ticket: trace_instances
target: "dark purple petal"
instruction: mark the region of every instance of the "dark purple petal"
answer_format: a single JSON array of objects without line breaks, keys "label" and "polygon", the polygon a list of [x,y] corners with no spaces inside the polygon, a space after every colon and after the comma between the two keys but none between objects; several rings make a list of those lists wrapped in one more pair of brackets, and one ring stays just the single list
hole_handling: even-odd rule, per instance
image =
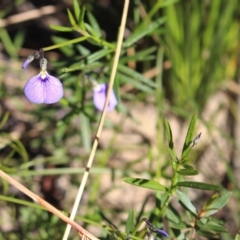
[{"label": "dark purple petal", "polygon": [[168,237],[169,236],[167,232],[163,231],[164,230],[157,229],[156,232],[157,233],[166,237]]},{"label": "dark purple petal", "polygon": [[37,104],[44,103],[50,104],[58,102],[63,96],[63,88],[61,83],[60,80],[50,75],[45,72],[41,72],[39,75],[35,76],[28,80],[24,88],[24,92],[29,101],[30,101]]},{"label": "dark purple petal", "polygon": [[[106,100],[106,96],[108,88],[108,85],[106,84],[99,84],[94,88],[93,97],[93,101],[95,106],[99,111],[103,111],[104,105]],[[113,90],[111,92],[110,99],[108,104],[107,111],[110,111],[114,109],[118,103],[117,99]]]}]

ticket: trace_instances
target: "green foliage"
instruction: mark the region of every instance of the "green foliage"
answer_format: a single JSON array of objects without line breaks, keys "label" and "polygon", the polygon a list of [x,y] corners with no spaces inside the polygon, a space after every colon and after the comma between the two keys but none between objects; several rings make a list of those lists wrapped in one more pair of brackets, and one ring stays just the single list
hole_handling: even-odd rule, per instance
[{"label": "green foliage", "polygon": [[[172,64],[171,70],[169,71],[172,88],[171,87],[175,106],[185,106],[184,114],[187,115],[187,111],[190,110],[200,114],[208,98],[224,79],[231,72],[226,72],[229,68],[228,64],[231,64],[231,57],[235,58],[234,54],[228,57],[226,53],[231,52],[239,35],[236,31],[236,23],[233,18],[237,11],[238,1],[234,0],[230,4],[225,0],[220,1],[180,1],[176,4],[172,4],[164,8],[164,15],[166,18],[166,34],[163,35],[163,40],[165,44],[166,53]],[[227,61],[222,60],[227,57]],[[180,94],[184,91],[185,94]]]},{"label": "green foliage", "polygon": [[[196,129],[198,115],[200,123],[213,124],[213,118],[207,123],[202,121],[203,111],[209,98],[221,87],[225,79],[233,79],[237,74],[236,70],[237,54],[239,47],[239,13],[237,0],[202,1],[176,0],[158,1],[131,1],[132,7],[128,16],[128,24],[119,62],[114,87],[118,100],[117,113],[109,117],[103,127],[109,131],[106,138],[101,138],[94,166],[90,171],[91,178],[86,189],[86,196],[82,204],[83,212],[77,218],[86,228],[96,226],[100,239],[146,239],[158,234],[151,230],[144,219],[147,215],[153,229],[165,229],[169,234],[169,239],[197,239],[202,236],[206,238],[240,239],[239,233],[228,229],[226,218],[219,220],[219,212],[226,211],[223,215],[232,216],[234,223],[238,226],[240,221],[238,205],[240,201],[239,189],[232,167],[225,161],[227,167],[226,174],[232,184],[232,192],[226,191],[213,174],[212,179],[204,180],[194,179],[204,172],[197,167],[198,152],[206,149],[195,150]],[[16,70],[13,64],[0,65],[0,100],[5,110],[0,109],[0,169],[15,177],[27,187],[41,194],[38,184],[49,183],[55,184],[58,175],[68,181],[62,206],[67,215],[72,205],[72,193],[78,187],[81,175],[85,170],[86,161],[94,138],[100,115],[94,108],[91,95],[92,89],[89,79],[93,79],[100,83],[108,81],[117,43],[107,40],[110,29],[102,29],[102,25],[94,11],[96,7],[91,0],[84,6],[80,5],[81,1],[73,0],[62,13],[68,21],[61,25],[51,25],[53,46],[43,47],[44,51],[59,50],[57,60],[51,61],[50,65],[64,84],[65,96],[58,104],[33,106],[23,101],[22,86],[8,85],[5,81],[8,71],[25,81],[26,76],[20,71],[20,62]],[[57,239],[62,239],[65,224],[34,203],[21,199],[22,195],[12,190],[6,181],[1,179],[0,209],[8,209],[11,222],[20,227],[14,232],[0,231],[0,239]],[[6,53],[14,63],[25,40],[26,32],[20,27],[12,37],[7,28],[0,28],[0,39]],[[152,139],[140,131],[142,126],[133,113],[133,108],[138,111],[138,107],[144,105],[144,112],[150,105],[157,113],[157,122],[153,132],[157,132]],[[175,130],[163,116],[173,116],[183,125],[192,115],[181,151],[178,156],[178,147],[174,139]],[[141,206],[136,210],[134,205],[124,207],[129,197],[125,192],[125,187],[132,192],[142,190],[143,194],[150,189],[152,195],[136,199]],[[141,140],[133,146],[125,135],[120,145],[117,141],[120,133],[126,131],[124,127],[127,120],[139,128],[126,128],[130,137],[136,133]],[[124,188],[119,197],[123,205],[116,206],[105,198],[108,194],[120,188]],[[14,10],[14,6],[9,6],[0,11],[2,19]],[[222,136],[235,146],[237,152],[237,143],[223,132]],[[227,206],[233,197],[237,209]],[[155,193],[155,201],[151,201],[151,208],[146,207],[150,199]],[[125,154],[131,156],[134,160],[125,159]],[[74,232],[70,239],[79,239]],[[192,199],[195,193],[203,197]],[[116,181],[123,178],[123,185]],[[16,7],[24,1],[16,1]],[[54,192],[51,196],[58,196],[59,192]],[[211,137],[210,131],[203,134]],[[142,156],[135,156],[134,150]],[[115,159],[121,159],[116,164]],[[215,140],[209,144],[214,145]],[[48,181],[44,182],[45,176]]]}]

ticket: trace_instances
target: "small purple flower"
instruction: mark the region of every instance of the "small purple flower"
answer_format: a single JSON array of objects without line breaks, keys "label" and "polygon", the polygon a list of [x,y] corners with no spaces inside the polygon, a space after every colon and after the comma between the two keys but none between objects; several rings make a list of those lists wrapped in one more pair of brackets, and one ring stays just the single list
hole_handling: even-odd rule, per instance
[{"label": "small purple flower", "polygon": [[[59,79],[56,78],[48,74],[46,70],[47,62],[48,61],[44,58],[43,57],[40,61],[40,66],[41,70],[39,74],[33,77],[27,81],[24,88],[24,92],[28,100],[33,103],[40,104],[42,103],[51,104],[58,102],[63,96],[64,92],[63,89],[62,84]],[[27,59],[23,65],[23,66],[27,66],[29,63]]]},{"label": "small purple flower", "polygon": [[40,56],[40,51],[42,50],[34,52],[34,54],[28,56],[28,57],[25,61],[22,66],[22,69],[26,69],[26,68],[29,64],[30,63],[35,59],[39,58]]},{"label": "small purple flower", "polygon": [[29,56],[25,61],[22,66],[22,69],[25,69],[29,64],[30,63],[34,60],[34,55],[29,55]]},{"label": "small purple flower", "polygon": [[168,233],[160,229],[159,229],[153,225],[153,224],[149,222],[149,220],[145,218],[142,219],[145,221],[145,222],[147,226],[150,231],[150,232],[154,232],[165,237],[168,237],[169,236]]},{"label": "small purple flower", "polygon": [[[95,106],[99,111],[103,111],[104,105],[105,104],[108,87],[108,84],[102,83],[104,84],[96,84],[98,85],[94,86],[93,93],[93,101]],[[113,90],[112,89],[109,102],[107,107],[107,111],[111,111],[115,108],[118,103],[117,99]]]},{"label": "small purple flower", "polygon": [[168,234],[168,233],[160,229],[157,229],[156,232],[157,234],[162,235],[166,237],[170,236]]}]

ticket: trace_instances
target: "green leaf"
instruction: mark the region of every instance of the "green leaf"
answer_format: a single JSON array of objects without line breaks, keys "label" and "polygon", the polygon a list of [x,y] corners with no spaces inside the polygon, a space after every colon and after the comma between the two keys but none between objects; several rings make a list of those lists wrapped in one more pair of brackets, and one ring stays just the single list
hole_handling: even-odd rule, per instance
[{"label": "green leaf", "polygon": [[117,74],[118,79],[122,82],[120,83],[127,83],[131,84],[138,89],[144,92],[149,93],[153,93],[153,89],[143,84],[135,79],[131,77],[126,75],[119,72]]},{"label": "green leaf", "polygon": [[236,235],[234,240],[240,240],[240,233],[239,231]]},{"label": "green leaf", "polygon": [[100,59],[106,56],[112,52],[112,50],[110,49],[102,49],[94,53],[87,57],[87,62],[88,64],[91,63],[95,62]]},{"label": "green leaf", "polygon": [[188,181],[182,181],[184,182],[179,182],[178,181],[177,186],[181,186],[190,188],[194,188],[198,189],[207,190],[217,191],[220,190],[220,186],[211,184],[204,183],[200,182]]},{"label": "green leaf", "polygon": [[86,23],[85,22],[85,26],[88,33],[90,33],[90,35],[95,36],[93,37],[99,38],[98,32],[90,25]]},{"label": "green leaf", "polygon": [[197,119],[196,115],[194,114],[190,122],[187,134],[185,140],[185,141],[182,152],[182,159],[184,159],[189,153],[191,149],[192,140],[193,140],[194,131]]},{"label": "green leaf", "polygon": [[198,175],[199,172],[197,170],[193,169],[181,169],[177,171],[177,173],[183,176],[191,176]]},{"label": "green leaf", "polygon": [[136,80],[138,80],[138,81],[143,83],[151,87],[156,88],[156,83],[152,81],[153,80],[147,78],[141,74],[134,70],[121,64],[119,64],[118,67],[118,71],[120,71],[130,76]]},{"label": "green leaf", "polygon": [[218,233],[221,232],[227,232],[222,222],[217,222],[219,223],[212,221],[205,223],[207,224],[202,224],[199,220],[197,223],[197,227],[202,231],[208,232],[212,232],[214,231]]},{"label": "green leaf", "polygon": [[182,165],[185,165],[193,162],[195,160],[191,158],[184,158],[181,162]]},{"label": "green leaf", "polygon": [[208,208],[216,208],[220,209],[224,207],[226,205],[230,198],[232,194],[232,192],[228,192],[224,194],[218,198],[214,200],[211,204],[206,207]]},{"label": "green leaf", "polygon": [[215,232],[210,232],[198,230],[197,231],[196,230],[197,234],[207,239],[219,239],[219,237],[217,233]]},{"label": "green leaf", "polygon": [[76,19],[79,20],[80,16],[80,7],[77,0],[73,0],[74,11]]},{"label": "green leaf", "polygon": [[81,29],[85,31],[85,25],[84,21],[85,11],[85,7],[83,6],[80,13],[79,21],[79,25]]},{"label": "green leaf", "polygon": [[144,179],[138,178],[124,178],[123,181],[130,184],[140,187],[154,190],[161,191],[165,191],[167,190],[166,187],[157,182],[153,180]]},{"label": "green leaf", "polygon": [[203,209],[201,213],[201,217],[208,217],[214,214],[225,206],[229,200],[232,194],[231,192],[227,192],[227,193],[221,196],[218,195],[220,194],[214,194],[214,196],[209,200],[208,200]]},{"label": "green leaf", "polygon": [[165,127],[169,143],[168,142],[169,148],[173,150],[174,146],[173,142],[172,131],[169,123],[167,119],[164,119]]},{"label": "green leaf", "polygon": [[172,149],[168,147],[167,150],[172,160],[174,160],[176,163],[176,159],[177,159],[173,150],[174,149]]},{"label": "green leaf", "polygon": [[179,200],[184,207],[185,205],[185,207],[189,212],[195,216],[199,215],[198,214],[197,211],[195,207],[192,203],[190,199],[187,195],[180,191],[176,190],[176,193],[179,199]]},{"label": "green leaf", "polygon": [[177,211],[174,209],[173,210],[169,208],[168,207],[166,211],[167,219],[171,222],[177,224],[179,224],[181,222],[181,218]]},{"label": "green leaf", "polygon": [[81,115],[81,136],[83,143],[83,145],[86,151],[89,152],[90,152],[91,148],[91,131],[89,118],[82,112],[80,115]]},{"label": "green leaf", "polygon": [[7,121],[9,117],[9,112],[6,112],[3,117],[0,123],[0,129],[4,126]]},{"label": "green leaf", "polygon": [[174,229],[179,229],[180,230],[188,228],[188,227],[185,223],[181,222],[176,224],[176,223],[169,222],[169,226]]},{"label": "green leaf", "polygon": [[98,23],[95,18],[92,14],[91,12],[87,12],[88,19],[91,27],[95,30],[96,36],[100,38],[102,35],[102,33]]},{"label": "green leaf", "polygon": [[56,25],[50,25],[50,29],[51,28],[58,31],[65,32],[69,32],[73,31],[73,29],[69,27],[60,26]]},{"label": "green leaf", "polygon": [[68,9],[67,8],[68,16],[69,20],[72,26],[75,27],[76,25],[75,19],[74,18],[70,10]]},{"label": "green leaf", "polygon": [[123,47],[127,48],[129,47],[140,39],[141,39],[148,34],[149,34],[160,27],[160,25],[161,25],[165,22],[165,18],[159,18],[159,19],[149,24],[144,23],[140,25],[135,30],[125,42],[123,45]]},{"label": "green leaf", "polygon": [[[126,64],[129,61],[142,61],[142,62],[147,60],[148,59],[156,59],[156,53],[157,47],[155,46],[148,48],[145,50],[138,51],[133,54],[135,55],[126,56],[122,56],[119,61],[122,65]],[[152,55],[149,54],[153,53],[152,54]]]},{"label": "green leaf", "polygon": [[128,213],[128,218],[126,222],[126,233],[128,234],[132,232],[134,228],[134,211],[132,210],[131,209]]},{"label": "green leaf", "polygon": [[26,34],[24,33],[26,33],[25,30],[21,29],[21,30],[17,32],[14,38],[14,39],[13,43],[16,48],[18,48],[22,47],[25,37]]}]

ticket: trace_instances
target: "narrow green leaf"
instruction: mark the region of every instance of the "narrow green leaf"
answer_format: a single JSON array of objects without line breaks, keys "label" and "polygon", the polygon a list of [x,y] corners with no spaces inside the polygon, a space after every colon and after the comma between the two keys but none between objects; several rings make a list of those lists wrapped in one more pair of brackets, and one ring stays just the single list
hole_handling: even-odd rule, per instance
[{"label": "narrow green leaf", "polygon": [[153,180],[144,179],[138,178],[124,178],[123,181],[125,182],[139,187],[146,188],[159,191],[166,191],[166,187],[157,182]]},{"label": "narrow green leaf", "polygon": [[[119,61],[122,65],[123,65],[129,61],[133,60],[134,61],[146,61],[146,59],[156,59],[156,52],[157,48],[158,47],[154,46],[152,47],[151,47],[147,49],[135,52],[135,54],[131,56],[122,56]],[[150,55],[151,54],[153,55]]]},{"label": "narrow green leaf", "polygon": [[194,136],[194,131],[197,119],[196,115],[194,114],[190,122],[187,134],[185,140],[185,141],[182,152],[182,159],[183,159],[188,155],[191,148],[191,144]]},{"label": "narrow green leaf", "polygon": [[95,30],[96,35],[100,38],[102,35],[102,33],[99,25],[95,18],[92,14],[91,12],[87,12],[88,19],[91,27]]},{"label": "narrow green leaf", "polygon": [[218,195],[220,194],[214,194],[212,198],[209,200],[208,200],[203,209],[201,215],[201,217],[208,217],[214,214],[225,206],[229,200],[232,194],[231,192],[228,192],[221,196]]},{"label": "narrow green leaf", "polygon": [[217,233],[213,231],[211,232],[204,231],[200,230],[197,230],[196,232],[198,235],[203,237],[207,239],[218,239],[219,237]]},{"label": "narrow green leaf", "polygon": [[146,23],[139,25],[132,34],[125,42],[123,45],[123,47],[127,48],[131,46],[133,44],[137,42],[137,41],[145,36],[150,33],[157,29],[165,22],[165,18],[159,18],[159,19],[155,21],[150,23],[151,24],[144,24]]},{"label": "narrow green leaf", "polygon": [[175,209],[173,210],[169,208],[168,207],[166,211],[167,219],[171,222],[177,224],[181,222],[181,218],[177,211]]},{"label": "narrow green leaf", "polygon": [[185,167],[183,168],[190,170],[195,170],[193,166],[186,164],[182,166]]},{"label": "narrow green leaf", "polygon": [[180,191],[176,190],[176,193],[179,199],[179,200],[183,206],[185,206],[186,209],[195,216],[199,215],[198,214],[197,211],[195,207],[192,203],[190,199],[187,195]]},{"label": "narrow green leaf", "polygon": [[25,30],[22,29],[18,31],[15,36],[14,39],[13,43],[16,48],[18,48],[22,47],[23,43],[25,39],[25,32],[26,34]]},{"label": "narrow green leaf", "polygon": [[208,204],[207,208],[216,208],[220,209],[224,207],[227,203],[231,197],[232,193],[233,192],[228,192],[224,194],[218,198],[209,205]]},{"label": "narrow green leaf", "polygon": [[50,29],[51,28],[58,31],[65,32],[69,32],[73,31],[73,29],[69,27],[60,26],[56,25],[50,25]]},{"label": "narrow green leaf", "polygon": [[121,82],[122,83],[127,83],[131,84],[138,89],[144,92],[149,93],[153,93],[153,89],[143,84],[135,79],[131,77],[126,75],[119,72],[117,74],[119,79]]},{"label": "narrow green leaf", "polygon": [[91,133],[90,122],[87,116],[82,112],[81,115],[81,136],[83,143],[83,145],[86,151],[89,152],[90,152],[91,148]]},{"label": "narrow green leaf", "polygon": [[112,50],[110,49],[102,49],[94,53],[87,57],[87,63],[91,63],[95,62],[100,59],[106,56],[112,52]]},{"label": "narrow green leaf", "polygon": [[9,112],[6,112],[3,117],[0,123],[0,129],[4,126],[7,121],[9,117]]},{"label": "narrow green leaf", "polygon": [[173,149],[172,150],[169,146],[167,149],[167,150],[172,160],[174,160],[176,163],[176,159],[177,160],[174,152]]},{"label": "narrow green leaf", "polygon": [[[176,224],[171,222],[169,222],[169,227],[173,228],[173,231],[174,233],[174,229],[179,229],[180,230],[188,228],[188,226],[182,222]],[[178,239],[185,239],[183,238],[179,238],[179,237],[178,235]]]},{"label": "narrow green leaf", "polygon": [[95,37],[99,38],[98,32],[90,25],[86,23],[85,22],[85,26],[88,33],[91,33],[89,34]]},{"label": "narrow green leaf", "polygon": [[73,4],[74,8],[75,17],[79,22],[80,14],[80,7],[77,0],[73,0]]},{"label": "narrow green leaf", "polygon": [[177,173],[183,176],[192,176],[197,175],[200,173],[196,170],[194,169],[190,170],[192,169],[181,169],[177,171]]},{"label": "narrow green leaf", "polygon": [[132,210],[131,209],[128,213],[128,218],[126,222],[126,233],[128,234],[132,232],[134,228],[134,211]]},{"label": "narrow green leaf", "polygon": [[177,186],[181,186],[190,188],[194,188],[198,189],[207,190],[217,191],[220,190],[220,186],[216,185],[210,184],[199,182],[187,181],[183,181],[185,182],[179,182],[178,181]]},{"label": "narrow green leaf", "polygon": [[234,240],[240,240],[240,230],[236,235]]},{"label": "narrow green leaf", "polygon": [[210,232],[214,231],[219,233],[220,232],[227,232],[223,224],[224,223],[217,223],[212,221],[210,222],[205,223],[207,224],[202,224],[199,220],[197,223],[198,228],[202,231]]},{"label": "narrow green leaf", "polygon": [[168,142],[169,148],[173,150],[174,146],[173,142],[172,131],[169,123],[167,119],[164,119],[165,125],[165,127],[169,143]]},{"label": "narrow green leaf", "polygon": [[85,31],[85,25],[84,21],[85,11],[85,7],[83,6],[80,13],[79,21],[78,24],[79,22],[78,26],[79,25],[81,29]]},{"label": "narrow green leaf", "polygon": [[68,16],[69,20],[72,26],[75,27],[76,25],[75,19],[74,18],[70,10],[68,9],[67,8]]},{"label": "narrow green leaf", "polygon": [[120,71],[143,83],[151,87],[156,88],[156,83],[152,81],[152,80],[145,77],[143,75],[136,71],[132,69],[121,64],[119,64],[118,67],[118,71]]},{"label": "narrow green leaf", "polygon": [[184,158],[181,162],[181,163],[183,166],[187,164],[191,163],[195,160],[191,158]]}]

